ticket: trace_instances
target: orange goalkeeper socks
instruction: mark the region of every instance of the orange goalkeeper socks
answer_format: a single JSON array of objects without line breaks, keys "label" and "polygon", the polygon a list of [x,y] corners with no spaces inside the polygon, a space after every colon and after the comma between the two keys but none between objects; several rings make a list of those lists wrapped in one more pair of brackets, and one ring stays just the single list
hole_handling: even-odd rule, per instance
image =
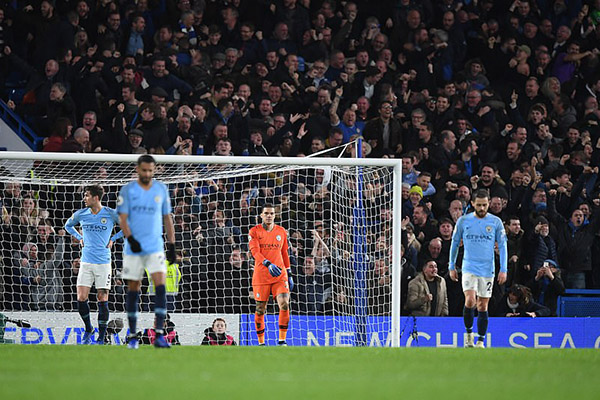
[{"label": "orange goalkeeper socks", "polygon": [[289,314],[289,310],[280,310],[279,313],[279,341],[285,341],[286,339],[288,328],[289,321],[290,317]]},{"label": "orange goalkeeper socks", "polygon": [[264,321],[264,314],[259,314],[255,313],[255,326],[257,334],[259,344],[264,344],[265,342],[264,336],[265,332]]}]

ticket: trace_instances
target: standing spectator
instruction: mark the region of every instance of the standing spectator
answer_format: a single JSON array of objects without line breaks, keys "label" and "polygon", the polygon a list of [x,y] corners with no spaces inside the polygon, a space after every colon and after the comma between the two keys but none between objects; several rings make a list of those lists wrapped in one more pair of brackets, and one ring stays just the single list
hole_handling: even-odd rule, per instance
[{"label": "standing spectator", "polygon": [[524,275],[530,272],[524,269],[524,250],[525,243],[524,232],[521,228],[521,224],[520,219],[516,216],[508,216],[506,224],[508,257],[508,264],[507,285],[510,287],[514,283],[524,283],[526,279]]},{"label": "standing spectator", "polygon": [[372,148],[371,157],[380,157],[388,151],[390,151],[395,154],[400,154],[402,151],[402,136],[401,125],[393,116],[393,107],[391,103],[387,101],[383,101],[379,107],[379,117],[372,119],[365,125],[364,132],[365,139],[368,141]]},{"label": "standing spectator", "polygon": [[391,293],[391,274],[389,268],[389,260],[382,258],[376,258],[369,274],[369,295],[370,315],[390,315]]},{"label": "standing spectator", "polygon": [[316,270],[315,259],[311,256],[306,256],[301,271],[298,275],[298,281],[297,286],[298,288],[297,301],[300,312],[309,314],[322,313],[325,311],[325,305],[327,298],[327,294],[331,289],[331,282],[327,280],[327,275],[321,274]]},{"label": "standing spectator", "polygon": [[557,230],[558,258],[558,262],[566,276],[566,287],[572,289],[586,289],[586,273],[591,271],[591,251],[594,238],[597,233],[600,226],[600,219],[598,213],[598,208],[600,205],[600,199],[594,199],[594,212],[588,223],[584,225],[584,216],[582,211],[577,209],[572,212],[569,221],[557,212],[555,204],[557,191],[554,189],[549,190],[548,215]]},{"label": "standing spectator", "polygon": [[408,297],[406,306],[407,310],[411,311],[411,315],[418,316],[448,316],[448,301],[445,280],[437,274],[437,265],[435,261],[430,260],[425,263],[422,272],[409,282],[408,287]]},{"label": "standing spectator", "polygon": [[533,299],[538,303],[543,305],[550,309],[551,313],[550,316],[556,316],[558,296],[561,296],[565,291],[564,283],[561,277],[561,272],[554,260],[545,260],[542,266],[538,269],[534,278],[525,284],[531,289]]}]

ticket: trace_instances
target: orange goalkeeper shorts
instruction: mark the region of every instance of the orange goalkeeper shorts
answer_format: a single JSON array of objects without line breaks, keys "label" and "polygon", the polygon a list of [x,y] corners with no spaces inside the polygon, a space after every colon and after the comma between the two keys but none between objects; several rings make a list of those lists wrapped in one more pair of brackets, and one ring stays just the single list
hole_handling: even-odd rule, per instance
[{"label": "orange goalkeeper shorts", "polygon": [[268,301],[270,295],[272,294],[274,299],[280,294],[285,293],[290,293],[287,279],[284,281],[280,281],[270,284],[257,285],[253,285],[253,291],[255,300],[264,302]]}]

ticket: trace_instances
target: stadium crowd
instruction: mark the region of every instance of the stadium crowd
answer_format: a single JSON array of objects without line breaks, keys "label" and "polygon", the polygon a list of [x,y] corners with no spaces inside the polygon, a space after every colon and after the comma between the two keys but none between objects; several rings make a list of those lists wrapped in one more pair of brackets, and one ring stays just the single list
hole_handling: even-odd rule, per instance
[{"label": "stadium crowd", "polygon": [[[490,190],[490,212],[504,220],[509,243],[509,275],[507,285],[495,287],[490,315],[555,316],[557,297],[567,288],[600,288],[599,189],[597,180],[600,155],[600,68],[600,0],[399,0],[393,1],[279,0],[139,0],[21,1],[0,2],[0,84],[5,102],[44,138],[42,151],[255,156],[356,156],[353,140],[363,137],[363,157],[403,158],[403,313],[418,315],[462,315],[464,298],[459,284],[448,279],[448,257],[454,223],[469,210],[472,191],[483,188]],[[292,312],[330,313],[334,303],[353,307],[349,285],[330,277],[344,251],[336,244],[340,226],[329,226],[331,194],[320,169],[304,180],[290,173],[253,188],[223,179],[172,188],[178,242],[189,244],[182,251],[183,285],[175,309],[195,311],[251,312],[250,267],[245,236],[256,220],[260,203],[275,201],[290,233],[297,286]],[[53,193],[69,199],[74,209],[63,209],[31,188],[6,183],[2,193],[3,270],[0,294],[5,309],[72,309],[77,248],[60,232],[65,220],[78,205],[74,193]],[[369,242],[377,256],[370,260],[368,287],[372,314],[389,313],[391,239],[384,220],[370,232]],[[364,198],[384,189],[375,178]],[[114,294],[122,296],[123,286],[116,276]],[[379,216],[386,214],[378,201],[373,202]]]}]

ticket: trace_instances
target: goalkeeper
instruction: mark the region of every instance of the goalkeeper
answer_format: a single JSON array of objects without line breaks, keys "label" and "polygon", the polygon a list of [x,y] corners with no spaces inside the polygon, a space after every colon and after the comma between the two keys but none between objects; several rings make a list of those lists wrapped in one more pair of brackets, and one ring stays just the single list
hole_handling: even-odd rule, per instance
[{"label": "goalkeeper", "polygon": [[[119,223],[119,217],[114,209],[103,206],[101,202],[104,192],[103,188],[97,184],[85,188],[84,197],[85,208],[74,213],[66,222],[65,229],[80,242],[82,247],[81,265],[77,278],[77,292],[78,310],[85,326],[85,332],[81,344],[92,344],[92,336],[94,332],[91,322],[88,300],[91,287],[95,284],[97,290],[98,308],[98,317],[99,333],[97,343],[104,344],[107,326],[109,318],[108,295],[111,285],[111,249],[115,241],[123,236],[123,232],[119,231],[111,237],[113,227]],[[81,235],[75,228],[78,224],[81,228]]]},{"label": "goalkeeper", "polygon": [[255,262],[252,283],[256,303],[255,324],[259,345],[265,345],[265,333],[264,316],[269,297],[271,293],[279,305],[279,345],[286,346],[286,339],[289,321],[289,304],[290,292],[293,288],[293,281],[289,271],[290,265],[288,250],[287,234],[284,228],[274,224],[275,214],[275,207],[271,204],[264,204],[260,216],[263,223],[252,228],[249,233],[249,247]]}]

